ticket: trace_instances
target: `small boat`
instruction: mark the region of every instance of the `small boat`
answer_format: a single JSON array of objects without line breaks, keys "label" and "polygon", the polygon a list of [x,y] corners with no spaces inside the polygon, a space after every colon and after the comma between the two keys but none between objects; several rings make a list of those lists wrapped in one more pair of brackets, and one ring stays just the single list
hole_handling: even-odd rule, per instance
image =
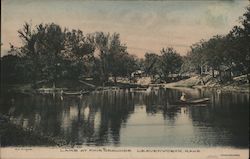
[{"label": "small boat", "polygon": [[206,103],[210,101],[210,98],[202,98],[198,99],[193,99],[185,101],[180,101],[173,104],[180,105],[184,104],[191,105],[195,105],[206,106]]},{"label": "small boat", "polygon": [[147,90],[147,88],[143,88],[137,87],[139,88],[133,88],[136,90],[145,90],[143,91]]},{"label": "small boat", "polygon": [[89,93],[89,91],[79,91],[75,92],[62,92],[63,95],[84,95]]},{"label": "small boat", "polygon": [[183,103],[192,104],[199,104],[206,103],[211,100],[209,99],[211,98],[203,98],[199,99],[189,100]]},{"label": "small boat", "polygon": [[131,89],[134,91],[138,91],[141,92],[139,91],[143,92],[147,90],[147,88],[135,88]]}]

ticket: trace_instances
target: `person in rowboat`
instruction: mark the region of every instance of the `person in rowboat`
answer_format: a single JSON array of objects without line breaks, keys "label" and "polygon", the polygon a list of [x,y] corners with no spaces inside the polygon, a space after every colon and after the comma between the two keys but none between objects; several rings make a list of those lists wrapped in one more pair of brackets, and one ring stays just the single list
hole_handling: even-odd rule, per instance
[{"label": "person in rowboat", "polygon": [[180,100],[183,102],[186,102],[187,101],[186,96],[187,95],[183,92],[181,98],[180,96]]},{"label": "person in rowboat", "polygon": [[180,96],[180,101],[184,103],[193,104],[199,104],[208,102],[210,99],[211,98],[205,98],[191,99],[187,99],[187,97],[185,93],[183,91],[181,98]]}]

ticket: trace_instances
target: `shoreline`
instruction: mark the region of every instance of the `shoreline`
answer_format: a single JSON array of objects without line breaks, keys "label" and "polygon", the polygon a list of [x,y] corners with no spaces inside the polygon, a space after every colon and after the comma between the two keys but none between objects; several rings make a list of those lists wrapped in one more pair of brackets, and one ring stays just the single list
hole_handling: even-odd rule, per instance
[{"label": "shoreline", "polygon": [[[34,89],[30,83],[22,84],[15,84],[9,85],[11,84],[1,85],[4,87],[3,92],[7,91],[9,93],[19,93],[32,95],[41,94],[60,94],[61,90],[76,92],[79,92],[79,88],[81,88],[81,90],[91,91],[98,90],[108,90],[108,89],[112,90],[116,88],[122,89],[131,88],[141,88],[156,87],[160,87],[174,89],[189,88],[204,89],[208,89],[218,91],[228,92],[249,93],[250,93],[250,86],[249,82],[246,82],[246,79],[242,80],[238,80],[239,77],[234,78],[233,80],[226,83],[222,84],[219,82],[214,78],[209,77],[209,75],[207,76],[194,76],[187,79],[181,80],[176,82],[156,84],[150,83],[151,82],[145,83],[132,83],[122,82],[114,83],[112,82],[105,86],[101,86],[95,83],[91,82],[89,83],[85,81],[80,81],[81,85],[77,87],[67,87],[67,83],[63,83],[66,85],[62,85],[59,87],[54,87],[56,88],[46,86],[35,88]],[[40,93],[44,91],[40,91],[43,90],[48,90],[49,93]],[[204,81],[205,78],[205,83]]]},{"label": "shoreline", "polygon": [[218,82],[211,81],[207,81],[205,85],[204,83],[202,86],[200,79],[202,77],[198,76],[195,76],[188,79],[183,80],[175,82],[164,84],[164,88],[174,88],[172,89],[180,88],[189,88],[206,89],[211,89],[216,91],[231,92],[245,93],[249,93],[250,91],[250,84],[248,83],[239,84],[235,81],[230,81],[229,83],[221,84]]}]

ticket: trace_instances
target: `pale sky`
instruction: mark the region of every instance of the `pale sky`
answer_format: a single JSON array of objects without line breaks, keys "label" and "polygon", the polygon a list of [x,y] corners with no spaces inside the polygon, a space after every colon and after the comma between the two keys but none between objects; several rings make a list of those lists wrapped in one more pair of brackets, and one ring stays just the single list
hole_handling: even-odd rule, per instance
[{"label": "pale sky", "polygon": [[174,47],[181,55],[185,55],[188,50],[190,45],[202,39],[207,39],[217,34],[227,34],[234,25],[239,24],[238,17],[242,15],[245,11],[245,7],[249,4],[249,0],[183,0],[149,1],[137,0],[111,1],[63,0],[2,0],[1,19],[1,38],[3,45],[0,47],[3,55],[9,48],[9,41],[16,46],[22,45],[21,41],[18,37],[17,32],[25,22],[31,22],[33,26],[43,23],[49,23],[53,22],[69,29],[80,29],[85,33],[91,33],[99,31],[114,33],[115,32],[120,33],[122,42],[127,45],[129,53],[137,55],[139,57],[143,57],[146,52],[153,52],[158,53],[164,47]]}]

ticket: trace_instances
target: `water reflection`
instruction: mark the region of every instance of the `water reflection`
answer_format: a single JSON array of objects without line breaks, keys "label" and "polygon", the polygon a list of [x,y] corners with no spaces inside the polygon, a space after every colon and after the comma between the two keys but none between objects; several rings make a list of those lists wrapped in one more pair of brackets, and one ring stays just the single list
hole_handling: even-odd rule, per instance
[{"label": "water reflection", "polygon": [[[222,142],[226,145],[234,145],[239,147],[243,147],[248,145],[249,133],[248,135],[249,127],[249,94],[233,93],[218,93],[214,92],[216,93],[211,94],[211,105],[205,109],[190,108],[190,111],[194,125],[196,129],[196,133],[201,133],[205,135],[199,136],[199,142],[205,142],[202,144],[213,146],[220,145]],[[204,93],[209,93],[208,91]]]},{"label": "water reflection", "polygon": [[[11,116],[11,121],[16,124],[28,129],[47,135],[65,139],[69,144],[90,145],[140,146],[157,146],[200,147],[219,146],[248,147],[249,103],[249,94],[233,93],[214,92],[206,90],[188,89],[173,90],[169,89],[160,89],[149,92],[137,92],[129,90],[104,91],[94,92],[88,96],[78,97],[62,97],[38,96],[8,95],[4,96],[0,108],[1,113]],[[181,95],[181,91],[187,93],[189,97],[195,98],[206,97],[211,98],[211,102],[205,107],[180,105],[175,104]]]}]

